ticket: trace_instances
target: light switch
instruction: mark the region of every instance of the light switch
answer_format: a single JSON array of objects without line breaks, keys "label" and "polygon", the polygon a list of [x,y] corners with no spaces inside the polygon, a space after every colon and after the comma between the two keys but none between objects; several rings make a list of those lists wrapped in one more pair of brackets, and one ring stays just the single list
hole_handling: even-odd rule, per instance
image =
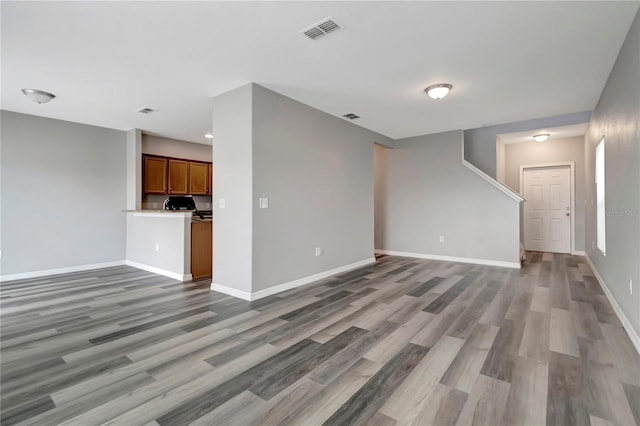
[{"label": "light switch", "polygon": [[268,207],[268,198],[259,198],[259,208],[262,209],[267,209]]},{"label": "light switch", "polygon": [[225,199],[220,199],[219,198],[218,203],[220,209],[224,209],[226,204],[225,201]]}]

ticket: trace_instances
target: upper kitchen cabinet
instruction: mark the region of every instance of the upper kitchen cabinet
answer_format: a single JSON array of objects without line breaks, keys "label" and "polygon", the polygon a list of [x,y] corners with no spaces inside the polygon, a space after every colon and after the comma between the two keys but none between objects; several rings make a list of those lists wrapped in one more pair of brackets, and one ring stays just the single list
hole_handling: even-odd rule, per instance
[{"label": "upper kitchen cabinet", "polygon": [[143,166],[144,182],[144,194],[167,194],[167,159],[163,158],[144,156]]},{"label": "upper kitchen cabinet", "polygon": [[204,163],[190,162],[189,165],[189,179],[190,195],[205,195],[209,194],[208,179],[208,164]]},{"label": "upper kitchen cabinet", "polygon": [[185,195],[189,194],[189,161],[170,159],[168,161],[168,168],[169,194],[178,195]]},{"label": "upper kitchen cabinet", "polygon": [[208,186],[208,194],[213,194],[213,169],[212,164],[208,164],[207,166]]}]

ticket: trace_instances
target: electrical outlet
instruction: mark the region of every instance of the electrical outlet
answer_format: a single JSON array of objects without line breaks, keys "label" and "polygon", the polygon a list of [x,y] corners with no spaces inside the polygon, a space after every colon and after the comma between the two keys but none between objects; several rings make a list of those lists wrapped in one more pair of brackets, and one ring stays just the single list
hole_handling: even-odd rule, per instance
[{"label": "electrical outlet", "polygon": [[267,209],[268,207],[268,198],[261,197],[260,199],[259,197],[259,208],[262,209]]},{"label": "electrical outlet", "polygon": [[157,242],[155,245],[155,251],[158,252],[159,252],[159,245]]},{"label": "electrical outlet", "polygon": [[442,243],[446,242],[445,241],[445,237],[444,236],[440,236],[439,238],[439,242]]},{"label": "electrical outlet", "polygon": [[322,247],[316,247],[315,250],[315,256],[317,257],[322,255],[323,254],[323,250]]},{"label": "electrical outlet", "polygon": [[210,203],[205,203],[205,207],[206,209],[210,209],[211,206]]},{"label": "electrical outlet", "polygon": [[157,202],[153,202],[152,204],[152,208],[155,209],[157,209],[158,205],[158,204]]},{"label": "electrical outlet", "polygon": [[633,293],[633,283],[631,279],[629,281],[629,292],[631,296]]},{"label": "electrical outlet", "polygon": [[220,209],[224,209],[226,206],[226,204],[225,199],[219,199],[218,201],[219,207]]}]

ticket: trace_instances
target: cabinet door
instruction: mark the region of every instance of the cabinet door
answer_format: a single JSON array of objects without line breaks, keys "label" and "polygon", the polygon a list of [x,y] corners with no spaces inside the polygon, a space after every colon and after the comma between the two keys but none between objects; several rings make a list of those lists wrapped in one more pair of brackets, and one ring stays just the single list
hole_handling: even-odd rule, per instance
[{"label": "cabinet door", "polygon": [[151,157],[144,156],[143,175],[144,181],[143,186],[145,194],[167,194],[167,160],[163,158]]},{"label": "cabinet door", "polygon": [[172,159],[168,161],[169,165],[169,179],[168,177],[169,185],[169,194],[184,195],[188,195],[188,190],[189,162],[180,160],[174,160]]},{"label": "cabinet door", "polygon": [[207,164],[203,163],[189,162],[189,182],[190,194],[195,195],[204,195],[208,194]]},{"label": "cabinet door", "polygon": [[191,225],[191,273],[194,280],[205,276],[212,276],[212,259],[213,255],[212,240],[212,222],[193,222]]},{"label": "cabinet door", "polygon": [[208,182],[208,194],[213,194],[213,169],[212,164],[208,164],[207,170]]}]

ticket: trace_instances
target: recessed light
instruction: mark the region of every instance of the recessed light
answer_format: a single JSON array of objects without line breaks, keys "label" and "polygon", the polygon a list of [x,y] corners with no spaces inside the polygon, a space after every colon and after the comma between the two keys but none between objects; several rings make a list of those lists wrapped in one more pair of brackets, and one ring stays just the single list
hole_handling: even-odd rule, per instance
[{"label": "recessed light", "polygon": [[539,134],[533,136],[534,140],[538,142],[542,142],[546,141],[549,137],[551,135],[547,134]]},{"label": "recessed light", "polygon": [[146,107],[142,107],[144,108],[140,108],[137,110],[135,111],[144,114],[149,114],[156,111],[156,110]]},{"label": "recessed light", "polygon": [[342,116],[351,120],[357,119],[361,117],[354,113],[347,113]]},{"label": "recessed light", "polygon": [[31,100],[39,104],[46,103],[50,101],[56,97],[54,94],[47,92],[35,89],[25,88],[20,91]]},{"label": "recessed light", "polygon": [[424,91],[433,99],[436,100],[442,99],[444,97],[449,93],[452,88],[452,84],[436,84],[426,88]]},{"label": "recessed light", "polygon": [[212,139],[213,137],[214,136],[210,133],[207,133],[203,136],[208,139]]}]

